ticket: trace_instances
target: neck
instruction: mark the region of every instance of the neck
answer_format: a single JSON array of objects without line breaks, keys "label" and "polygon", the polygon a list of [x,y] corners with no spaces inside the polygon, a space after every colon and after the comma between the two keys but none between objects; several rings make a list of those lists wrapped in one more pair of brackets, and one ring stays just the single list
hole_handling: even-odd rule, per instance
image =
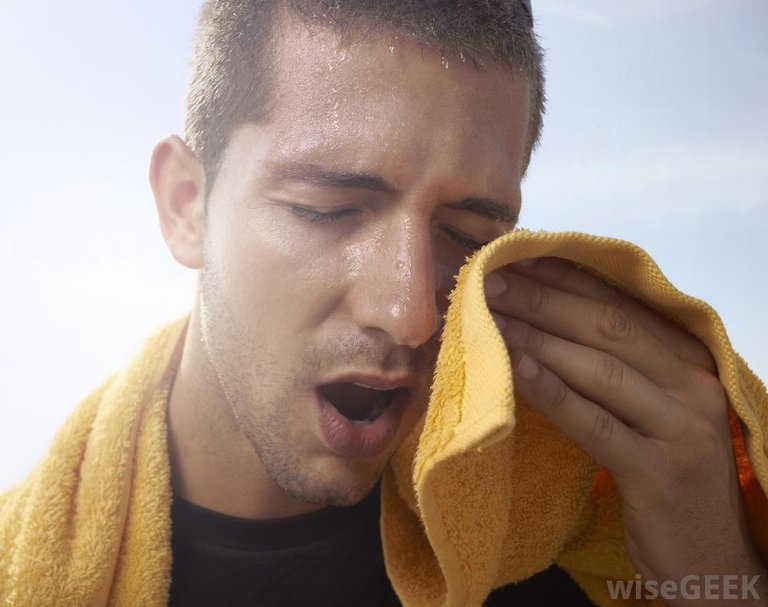
[{"label": "neck", "polygon": [[181,360],[169,399],[168,424],[168,438],[173,494],[205,508],[239,518],[256,519],[284,518],[322,509],[321,505],[300,502],[286,494],[267,473],[251,444],[241,430],[213,369],[201,338],[198,312],[194,310],[190,319]]}]

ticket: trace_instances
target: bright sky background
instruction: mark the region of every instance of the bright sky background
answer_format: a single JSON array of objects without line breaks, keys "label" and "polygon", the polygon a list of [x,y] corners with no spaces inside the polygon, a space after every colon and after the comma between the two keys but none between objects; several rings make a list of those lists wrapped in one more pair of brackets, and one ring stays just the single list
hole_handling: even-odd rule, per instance
[{"label": "bright sky background", "polygon": [[[0,232],[0,386],[0,490],[23,477],[43,454],[58,427],[83,396],[126,361],[155,326],[188,310],[192,299],[195,275],[175,264],[161,240],[146,175],[152,145],[169,132],[182,133],[182,106],[189,47],[199,2],[177,0],[118,2],[99,0],[37,1],[5,0],[0,21],[0,170],[2,189]],[[712,304],[722,317],[736,348],[762,378],[768,378],[768,323],[764,315],[768,294],[768,6],[764,0],[647,0],[601,1],[534,0],[537,28],[547,51],[549,108],[543,141],[526,183],[521,225],[534,229],[572,229],[625,238],[645,248],[677,287]]]}]

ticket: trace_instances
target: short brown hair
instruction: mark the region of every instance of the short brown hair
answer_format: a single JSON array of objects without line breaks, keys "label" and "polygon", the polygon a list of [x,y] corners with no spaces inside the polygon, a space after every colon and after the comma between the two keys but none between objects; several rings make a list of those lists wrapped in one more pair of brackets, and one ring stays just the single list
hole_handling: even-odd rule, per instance
[{"label": "short brown hair", "polygon": [[485,59],[505,66],[513,73],[522,72],[530,82],[532,114],[524,167],[528,165],[531,153],[539,141],[545,102],[544,89],[543,54],[531,25],[532,21],[523,0],[206,0],[202,8],[195,40],[191,74],[187,95],[185,123],[187,142],[203,163],[207,179],[207,194],[211,190],[227,140],[234,128],[243,123],[268,120],[270,112],[272,34],[277,18],[286,10],[307,22],[332,27],[345,38],[364,38],[368,32],[388,32],[409,37],[420,44],[436,47],[443,57],[470,61],[480,70]]}]

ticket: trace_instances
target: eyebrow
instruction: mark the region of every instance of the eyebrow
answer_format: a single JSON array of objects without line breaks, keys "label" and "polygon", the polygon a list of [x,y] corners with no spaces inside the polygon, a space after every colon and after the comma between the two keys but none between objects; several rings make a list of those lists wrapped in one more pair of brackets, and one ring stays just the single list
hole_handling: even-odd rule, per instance
[{"label": "eyebrow", "polygon": [[518,223],[519,213],[514,211],[510,205],[498,202],[489,198],[479,197],[467,197],[454,202],[448,203],[444,206],[450,208],[469,211],[481,215],[499,222],[514,224]]},{"label": "eyebrow", "polygon": [[390,194],[397,194],[398,190],[382,178],[373,174],[354,172],[340,172],[314,164],[296,163],[284,163],[268,161],[264,164],[272,174],[280,179],[306,182],[327,187],[354,189],[363,189]]},{"label": "eyebrow", "polygon": [[[266,161],[264,164],[270,173],[281,180],[299,181],[325,187],[348,189],[362,189],[389,194],[399,194],[399,190],[382,177],[373,174],[362,172],[348,172],[338,171],[310,163],[302,163]],[[453,209],[471,212],[496,221],[505,223],[516,224],[519,218],[519,213],[513,210],[512,206],[489,198],[471,196],[447,203],[443,206]]]}]

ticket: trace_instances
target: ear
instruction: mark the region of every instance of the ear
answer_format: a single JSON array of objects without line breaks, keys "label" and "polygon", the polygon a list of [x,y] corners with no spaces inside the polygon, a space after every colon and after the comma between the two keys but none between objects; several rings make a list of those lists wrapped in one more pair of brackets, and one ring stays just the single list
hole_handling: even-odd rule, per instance
[{"label": "ear", "polygon": [[150,182],[155,201],[162,234],[174,258],[183,265],[193,269],[201,269],[205,222],[205,173],[201,161],[177,135],[171,135],[157,144],[152,155],[150,167]]}]

